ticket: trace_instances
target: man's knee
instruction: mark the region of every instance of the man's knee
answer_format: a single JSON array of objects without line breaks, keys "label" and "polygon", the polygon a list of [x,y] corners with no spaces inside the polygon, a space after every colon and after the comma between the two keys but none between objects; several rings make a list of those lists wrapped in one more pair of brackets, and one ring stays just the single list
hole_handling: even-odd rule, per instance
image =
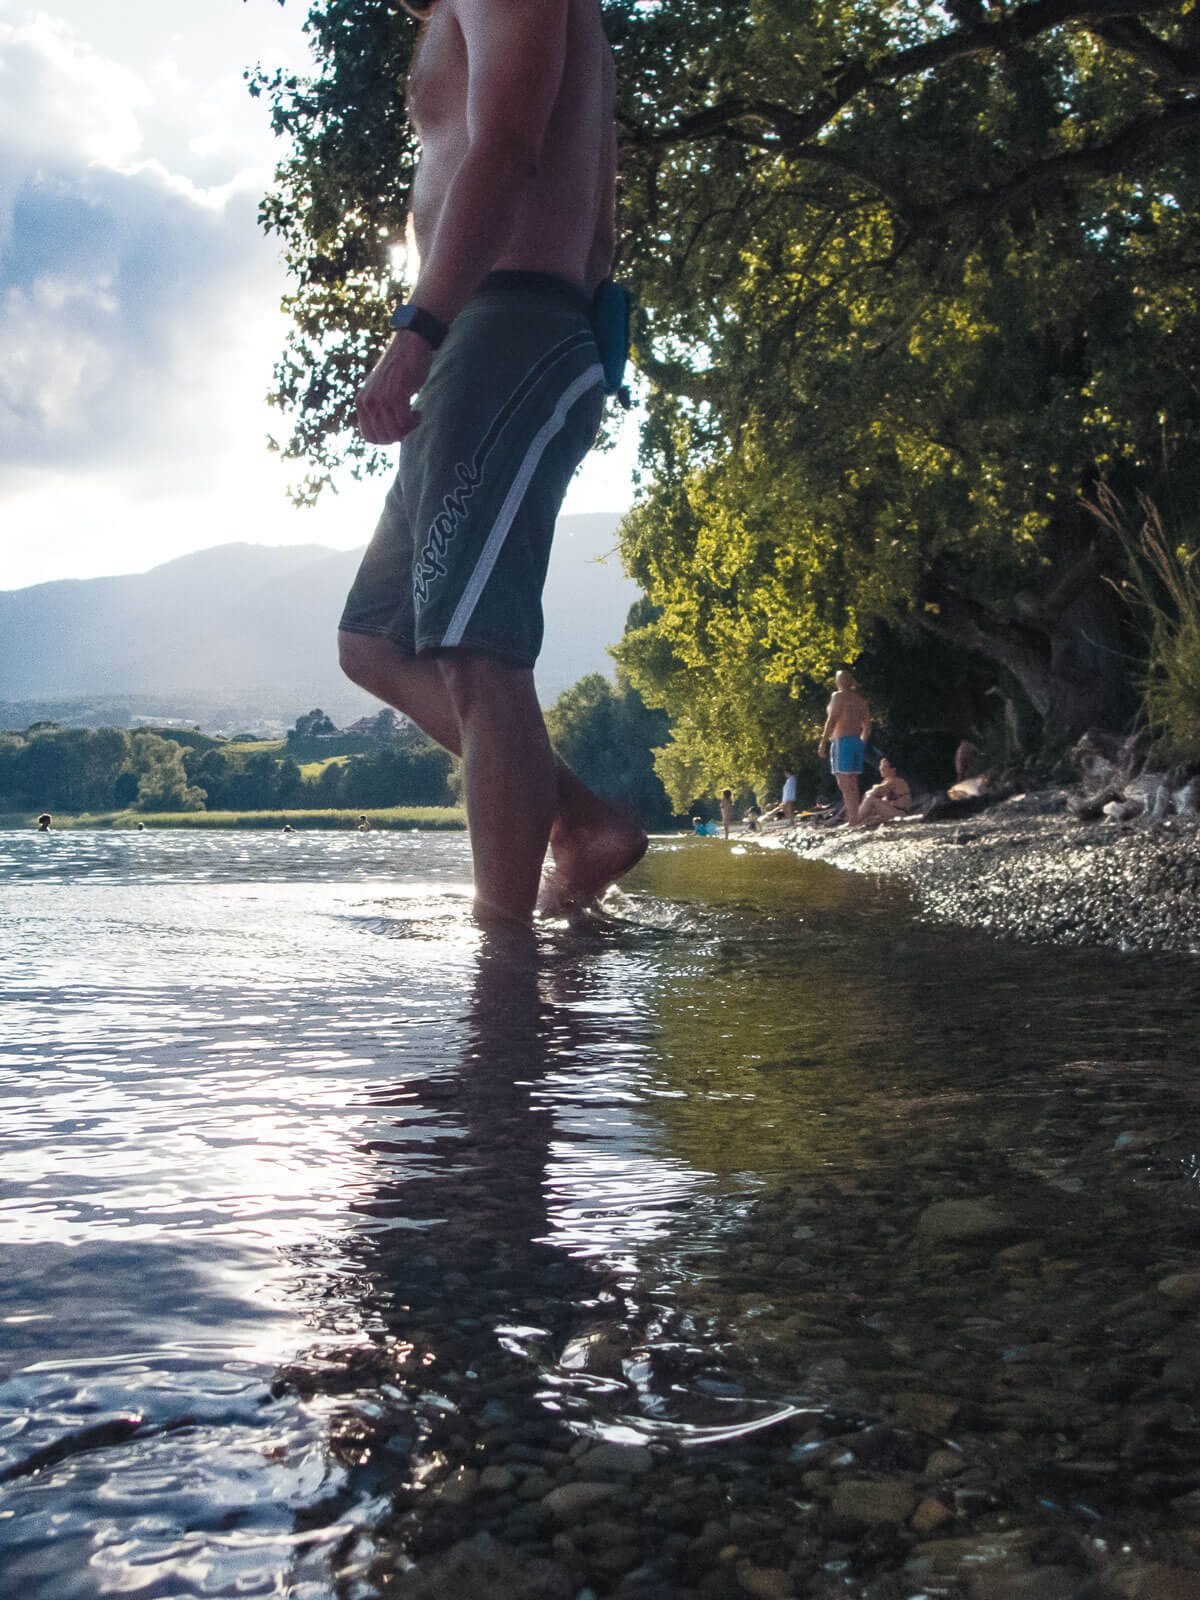
[{"label": "man's knee", "polygon": [[338,637],[339,664],[344,674],[359,686],[370,689],[388,667],[394,666],[399,650],[390,640],[382,637],[339,630]]}]

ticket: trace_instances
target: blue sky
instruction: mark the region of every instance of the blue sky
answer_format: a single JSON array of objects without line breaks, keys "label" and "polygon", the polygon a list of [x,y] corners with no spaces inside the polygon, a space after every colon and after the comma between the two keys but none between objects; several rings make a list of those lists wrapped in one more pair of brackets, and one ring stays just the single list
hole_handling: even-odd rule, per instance
[{"label": "blue sky", "polygon": [[[0,349],[0,590],[55,579],[140,571],[188,551],[235,539],[274,544],[319,543],[351,548],[368,538],[385,485],[346,483],[315,512],[296,511],[285,499],[287,469],[265,449],[265,435],[280,425],[263,400],[285,325],[277,307],[286,282],[274,245],[256,228],[256,208],[280,151],[267,129],[265,105],[248,97],[241,73],[255,62],[304,68],[303,3],[256,0],[0,0]],[[616,453],[592,457],[572,487],[565,510],[623,510],[629,503],[634,429],[628,422]]]}]

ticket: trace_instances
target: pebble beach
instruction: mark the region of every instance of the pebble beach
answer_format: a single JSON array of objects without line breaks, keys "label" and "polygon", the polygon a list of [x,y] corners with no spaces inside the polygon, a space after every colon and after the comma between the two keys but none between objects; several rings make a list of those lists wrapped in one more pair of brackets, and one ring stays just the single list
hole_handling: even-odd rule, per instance
[{"label": "pebble beach", "polygon": [[1181,817],[1129,821],[1079,820],[1069,811],[1067,791],[1051,789],[1014,795],[963,821],[908,821],[872,829],[798,827],[772,841],[850,872],[902,877],[917,898],[922,915],[941,921],[984,929],[1001,937],[1069,945],[1194,954],[1200,952],[1200,824]]}]

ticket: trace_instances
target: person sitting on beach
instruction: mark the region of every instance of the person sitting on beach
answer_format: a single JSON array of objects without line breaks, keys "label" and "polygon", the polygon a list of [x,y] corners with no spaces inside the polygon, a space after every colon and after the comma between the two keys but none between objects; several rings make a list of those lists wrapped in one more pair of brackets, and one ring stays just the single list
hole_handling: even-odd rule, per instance
[{"label": "person sitting on beach", "polygon": [[748,832],[759,832],[759,821],[762,815],[761,808],[753,801],[745,813],[745,822]]},{"label": "person sitting on beach", "polygon": [[45,832],[49,831],[53,817],[48,813],[44,813],[38,816],[37,821],[38,831]]},{"label": "person sitting on beach", "polygon": [[722,792],[720,803],[721,820],[724,838],[728,839],[730,834],[730,827],[734,820],[734,806],[731,789],[727,787]]},{"label": "person sitting on beach", "polygon": [[822,757],[829,747],[831,769],[843,798],[847,824],[854,826],[859,820],[859,779],[863,766],[864,747],[870,734],[871,720],[868,703],[861,694],[850,670],[844,667],[836,673],[836,687],[828,705],[826,721],[820,736],[818,752]]},{"label": "person sitting on beach", "polygon": [[984,771],[984,763],[981,751],[970,739],[964,738],[956,748],[953,761],[956,778],[960,781],[982,776]]},{"label": "person sitting on beach", "polygon": [[875,827],[882,823],[897,821],[912,810],[912,798],[909,784],[900,776],[891,761],[881,756],[879,762],[880,782],[872,787],[863,798],[858,810],[858,826]]}]

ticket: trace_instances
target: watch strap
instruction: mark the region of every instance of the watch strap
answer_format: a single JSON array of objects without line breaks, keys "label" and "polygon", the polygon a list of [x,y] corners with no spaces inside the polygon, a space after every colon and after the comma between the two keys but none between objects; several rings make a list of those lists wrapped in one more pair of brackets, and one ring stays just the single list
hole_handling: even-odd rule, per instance
[{"label": "watch strap", "polygon": [[449,326],[419,305],[401,302],[396,306],[391,319],[391,326],[398,331],[407,329],[425,340],[435,352],[444,341],[449,331]]}]

